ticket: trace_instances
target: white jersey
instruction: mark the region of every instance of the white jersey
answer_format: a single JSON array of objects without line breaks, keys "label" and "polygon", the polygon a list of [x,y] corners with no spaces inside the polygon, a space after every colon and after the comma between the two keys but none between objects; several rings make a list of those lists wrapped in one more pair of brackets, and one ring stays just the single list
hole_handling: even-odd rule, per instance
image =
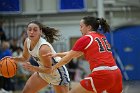
[{"label": "white jersey", "polygon": [[[41,37],[36,45],[33,50],[30,51],[30,43],[31,41],[28,37],[27,40],[27,46],[28,50],[31,55],[31,57],[32,55],[34,59],[35,57],[35,59],[39,65],[43,65],[38,58],[40,58],[39,55],[39,50],[41,46],[45,44],[49,46],[51,49],[52,53],[56,53],[54,49],[50,43],[45,40],[45,39]],[[57,62],[62,58],[59,57],[54,57],[55,61]]]},{"label": "white jersey", "polygon": [[[39,73],[40,76],[46,81],[51,84],[56,85],[63,85],[69,83],[69,81],[70,81],[68,72],[65,66],[60,67],[62,68],[57,69],[54,73],[54,75],[52,75],[44,73]],[[27,47],[28,51],[30,54],[39,65],[39,67],[44,67],[41,61],[40,60],[39,51],[41,46],[45,44],[49,46],[51,49],[52,53],[56,53],[54,49],[51,44],[44,39],[45,38],[40,37],[40,38],[35,47],[31,50],[30,49],[31,40],[28,38],[27,39]],[[61,61],[61,57],[55,57],[53,58],[52,59],[52,63],[53,61],[52,65],[57,64],[55,63],[59,62],[60,59]]]}]

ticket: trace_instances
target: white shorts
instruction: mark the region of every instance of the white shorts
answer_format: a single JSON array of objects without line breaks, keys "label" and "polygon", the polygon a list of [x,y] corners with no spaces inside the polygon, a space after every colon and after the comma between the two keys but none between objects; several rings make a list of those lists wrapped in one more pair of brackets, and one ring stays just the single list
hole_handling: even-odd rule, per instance
[{"label": "white shorts", "polygon": [[59,68],[52,74],[49,74],[39,73],[40,77],[46,81],[48,83],[54,85],[65,85],[69,84],[70,81],[68,72],[65,66],[63,66]]}]

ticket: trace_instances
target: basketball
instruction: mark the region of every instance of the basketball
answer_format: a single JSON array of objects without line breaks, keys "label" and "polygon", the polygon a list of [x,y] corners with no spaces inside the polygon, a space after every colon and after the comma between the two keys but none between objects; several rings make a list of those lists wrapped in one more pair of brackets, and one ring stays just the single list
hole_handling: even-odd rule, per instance
[{"label": "basketball", "polygon": [[17,70],[17,65],[13,59],[9,58],[5,58],[3,59],[2,59],[0,63],[1,65],[1,73],[3,77],[10,78],[14,76],[16,74]]}]

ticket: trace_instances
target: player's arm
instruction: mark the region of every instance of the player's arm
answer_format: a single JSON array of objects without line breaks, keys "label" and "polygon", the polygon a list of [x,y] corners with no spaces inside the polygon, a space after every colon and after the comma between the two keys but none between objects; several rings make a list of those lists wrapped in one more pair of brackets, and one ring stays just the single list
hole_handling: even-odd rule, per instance
[{"label": "player's arm", "polygon": [[67,55],[62,58],[57,64],[53,66],[53,71],[58,68],[68,63],[74,58],[76,58],[82,55],[85,48],[89,43],[90,42],[90,38],[85,36],[82,37],[76,41],[76,42],[71,51],[68,52]]},{"label": "player's arm", "polygon": [[62,57],[66,56],[67,55],[69,51],[65,52],[61,52],[57,53],[49,53],[42,56],[44,56],[57,57],[57,56]]},{"label": "player's arm", "polygon": [[69,52],[69,51],[65,52],[62,52],[54,54],[54,58],[56,56],[62,57],[66,56]]},{"label": "player's arm", "polygon": [[30,57],[30,55],[27,48],[27,40],[25,40],[24,45],[23,52],[22,56],[18,57],[13,57],[13,59],[17,62],[23,62],[28,61],[29,57]]},{"label": "player's arm", "polygon": [[27,63],[25,68],[31,71],[36,71],[37,72],[51,74],[52,62],[52,60],[50,56],[41,56],[43,55],[51,52],[51,50],[49,46],[47,45],[43,45],[40,47],[39,54],[39,58],[40,60],[44,66],[45,67],[41,66],[41,67],[36,66],[32,66],[28,64],[27,66]]},{"label": "player's arm", "polygon": [[72,50],[68,52],[67,55],[62,58],[57,64],[53,66],[53,70],[54,70],[68,63],[74,58],[76,58],[82,55],[83,53],[79,51],[74,51]]}]

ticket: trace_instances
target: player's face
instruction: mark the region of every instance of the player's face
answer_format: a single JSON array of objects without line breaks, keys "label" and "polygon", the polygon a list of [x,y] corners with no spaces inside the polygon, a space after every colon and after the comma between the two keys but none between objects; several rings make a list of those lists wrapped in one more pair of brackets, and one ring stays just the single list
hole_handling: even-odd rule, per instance
[{"label": "player's face", "polygon": [[84,20],[81,20],[80,23],[80,30],[82,34],[82,35],[86,35],[88,31],[88,27],[84,24]]},{"label": "player's face", "polygon": [[42,32],[38,25],[33,23],[30,23],[27,28],[27,34],[30,40],[38,40],[40,37]]}]

